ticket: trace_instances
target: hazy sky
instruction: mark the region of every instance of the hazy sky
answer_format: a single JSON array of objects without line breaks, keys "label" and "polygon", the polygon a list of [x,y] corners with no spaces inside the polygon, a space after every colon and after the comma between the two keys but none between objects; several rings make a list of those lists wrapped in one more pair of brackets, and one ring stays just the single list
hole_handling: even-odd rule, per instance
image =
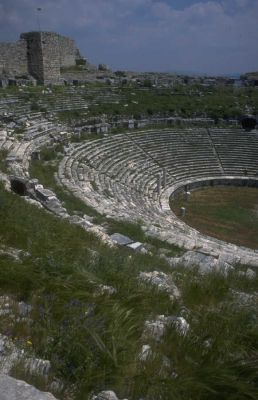
[{"label": "hazy sky", "polygon": [[[258,70],[258,0],[139,0],[0,0],[0,41],[16,41],[20,33],[33,30],[38,30],[37,13],[40,15],[40,25],[42,30],[56,31],[64,35],[74,38],[83,55],[94,63],[106,63],[113,69],[120,69],[154,71],[188,71],[205,72],[211,74],[218,74]],[[42,11],[36,12],[37,7],[41,7]]]}]

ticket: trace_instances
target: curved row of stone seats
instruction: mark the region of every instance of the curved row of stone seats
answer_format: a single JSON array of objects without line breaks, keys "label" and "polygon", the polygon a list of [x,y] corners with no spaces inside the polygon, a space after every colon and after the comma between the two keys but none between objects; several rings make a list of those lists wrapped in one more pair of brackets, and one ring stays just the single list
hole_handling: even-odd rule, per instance
[{"label": "curved row of stone seats", "polygon": [[55,124],[54,123],[43,118],[42,113],[31,113],[33,114],[28,114],[21,117],[22,121],[26,119],[26,124],[24,124],[24,131],[20,140],[16,140],[15,137],[10,136],[6,137],[4,142],[1,144],[2,149],[9,151],[6,160],[9,166],[9,170],[13,173],[20,176],[28,176],[29,164],[32,152],[44,146],[53,140],[53,138],[60,129],[60,126]]},{"label": "curved row of stone seats", "polygon": [[53,93],[51,92],[43,91],[43,95],[39,95],[39,98],[37,102],[39,106],[55,112],[72,110],[87,109],[89,105],[101,104],[106,103],[116,103],[120,101],[125,98],[124,96],[114,92],[113,89],[111,92],[110,88],[84,88],[80,87],[76,88],[71,88],[63,88],[62,91]]},{"label": "curved row of stone seats", "polygon": [[16,116],[24,114],[30,111],[31,107],[29,103],[23,102],[18,94],[17,96],[11,95],[6,95],[5,97],[1,97],[0,100],[0,115],[3,115],[7,113],[12,113],[16,115]]},{"label": "curved row of stone seats", "polygon": [[226,174],[235,175],[241,175],[247,172],[249,176],[258,174],[258,132],[256,131],[247,132],[241,129],[224,129],[224,130],[212,128],[210,130],[210,134],[219,158]]},{"label": "curved row of stone seats", "polygon": [[[107,214],[114,217],[132,217],[135,219],[139,218],[144,215],[149,217],[153,214],[153,210],[151,207],[151,213],[146,211],[146,203],[143,208],[143,194],[135,191],[131,188],[116,181],[103,174],[92,174],[92,170],[88,180],[86,180],[87,177],[82,181],[77,178],[75,173],[73,173],[73,179],[67,180],[67,183],[63,178],[62,182],[76,195],[85,200],[85,196],[88,204],[96,208],[100,213]],[[91,185],[92,178],[94,182],[94,186]]]},{"label": "curved row of stone seats", "polygon": [[[150,168],[155,169],[155,173],[160,171],[160,167],[152,160],[147,158],[146,154],[137,146],[132,143],[130,139],[123,135],[117,135],[98,141],[93,142],[80,147],[77,151],[75,158],[77,159],[83,156],[81,160],[90,166],[93,166],[95,170],[98,170],[99,174],[104,174],[130,186],[129,183],[133,176],[139,179],[141,172],[148,172],[150,176]],[[124,167],[126,167],[125,175],[124,172]],[[99,143],[103,143],[100,148]],[[126,177],[124,180],[124,174]]]},{"label": "curved row of stone seats", "polygon": [[[134,151],[130,153],[130,135],[115,135],[106,138],[74,146],[63,160],[59,169],[59,178],[62,183],[77,196],[95,208],[101,213],[118,218],[126,218],[136,221],[141,219],[148,234],[160,237],[171,243],[176,243],[187,248],[198,248],[219,255],[223,252],[226,257],[234,257],[237,248],[240,259],[252,263],[257,263],[257,253],[247,249],[239,249],[234,245],[225,243],[215,239],[206,237],[177,219],[169,209],[160,205],[163,194],[158,199],[156,191],[156,166],[161,173],[160,166],[137,145],[131,141]],[[128,160],[140,154],[145,162],[150,160],[150,167],[142,170],[142,178],[140,191],[137,182],[137,172],[131,180],[128,171]],[[142,188],[145,183],[152,192],[154,197],[148,196],[147,191]],[[114,175],[116,160],[119,164],[119,171]],[[207,170],[203,172],[203,177],[208,173],[209,167],[207,163]],[[138,165],[138,173],[141,174],[141,170]],[[166,181],[171,181],[169,174]],[[167,189],[169,194],[172,186]],[[96,161],[97,169],[93,167]]]},{"label": "curved row of stone seats", "polygon": [[[162,174],[161,165],[151,157],[148,156],[148,152],[142,149],[140,145],[135,143],[129,135],[115,135],[109,137],[81,145],[71,155],[68,164],[68,171],[64,169],[64,175],[69,179],[72,186],[78,186],[87,192],[87,200],[91,205],[95,204],[96,198],[101,198],[100,194],[102,193],[102,200],[98,200],[99,203],[105,199],[105,194],[110,193],[112,198],[109,202],[115,212],[119,202],[119,209],[123,208],[130,209],[130,204],[137,204],[137,210],[134,210],[134,215],[141,213],[142,208],[145,214],[150,214],[150,210],[146,213],[146,204],[149,203],[149,199],[155,199],[157,196],[156,192],[157,186],[157,174]],[[91,185],[90,179],[80,179],[81,171],[77,173],[78,162],[86,164],[95,172],[94,182],[95,192]],[[114,187],[112,180],[123,186],[122,194],[126,190],[126,195],[124,201],[119,201],[120,196],[117,190],[114,194],[111,189]],[[104,185],[103,176],[110,179],[107,185]],[[167,177],[168,184],[174,179],[169,176]],[[103,178],[101,184],[99,184],[99,177]],[[153,204],[151,212],[153,212]]]},{"label": "curved row of stone seats", "polygon": [[52,97],[47,96],[46,98],[42,98],[38,101],[38,105],[50,111],[54,112],[63,111],[67,111],[77,109],[87,109],[88,105],[85,100],[81,98],[82,97],[75,94],[74,93],[71,97],[67,97],[66,94],[63,94],[59,93],[61,94],[56,94]]},{"label": "curved row of stone seats", "polygon": [[13,138],[6,137],[6,139],[1,140],[0,145],[0,149],[5,151],[8,152],[10,151],[14,144],[14,142]]},{"label": "curved row of stone seats", "polygon": [[65,177],[66,181],[70,181],[73,188],[78,187],[88,193],[88,202],[95,204],[96,196],[101,203],[108,192],[112,198],[109,203],[115,204],[118,200],[118,192],[111,192],[115,182],[123,187],[122,194],[126,189],[127,207],[129,207],[130,202],[134,203],[133,196],[137,196],[137,205],[157,198],[157,175],[162,173],[162,167],[166,167],[168,184],[188,178],[222,175],[221,166],[209,138],[208,131],[204,130],[180,130],[180,132],[173,130],[143,132],[115,135],[81,144],[73,149],[64,162],[61,179]]},{"label": "curved row of stone seats", "polygon": [[125,95],[119,92],[119,88],[117,87],[113,87],[111,88],[107,86],[108,87],[94,88],[80,89],[79,90],[85,99],[91,103],[93,105],[97,103],[100,104],[106,103],[115,104],[119,102],[123,101],[126,99]]},{"label": "curved row of stone seats", "polygon": [[191,129],[183,129],[177,130],[173,129],[161,130],[157,130],[138,133],[130,133],[129,135],[135,143],[136,143],[154,159],[158,162],[160,166],[166,168],[167,172],[175,179],[180,180],[190,176],[194,177],[199,175],[203,176],[212,174],[217,175],[222,173],[220,162],[214,153],[213,147],[210,142],[208,132],[204,129],[195,130]]},{"label": "curved row of stone seats", "polygon": [[109,87],[93,88],[81,88],[83,87],[73,88],[68,87],[63,89],[59,92],[46,90],[37,93],[37,97],[31,97],[31,93],[25,89],[20,92],[13,95],[8,93],[3,95],[0,99],[0,114],[11,113],[15,114],[18,117],[30,112],[33,105],[35,104],[39,107],[47,111],[56,112],[63,111],[87,109],[89,105],[94,105],[108,103],[118,103],[125,100],[125,96],[115,89]]},{"label": "curved row of stone seats", "polygon": [[55,132],[56,128],[56,124],[46,120],[44,121],[41,120],[40,122],[35,122],[33,123],[25,129],[24,136],[24,140],[33,140],[39,137]]},{"label": "curved row of stone seats", "polygon": [[[137,187],[132,185],[124,179],[120,179],[114,175],[114,171],[111,172],[108,163],[105,168],[101,163],[106,161],[105,153],[109,161],[110,155],[107,150],[108,145],[112,151],[112,145],[108,139],[104,150],[99,149],[98,141],[94,141],[88,145],[80,146],[64,159],[59,168],[59,178],[72,191],[80,189],[82,195],[84,192],[87,199],[87,203],[98,208],[100,212],[107,212],[116,216],[118,210],[129,213],[128,212],[135,204],[142,205],[142,200],[143,194]],[[119,173],[123,171],[128,174],[128,163],[126,158],[124,165],[119,166]],[[140,149],[136,148],[133,153],[138,152],[144,163],[146,163],[146,155]],[[96,159],[98,163],[97,170],[91,167]],[[90,167],[87,163],[87,157],[88,153],[90,158]],[[103,157],[99,165],[99,153]],[[117,165],[115,156],[112,166]],[[133,155],[129,153],[129,160],[131,160]],[[124,141],[123,135],[119,135],[121,140]],[[132,143],[128,141],[128,146],[132,147]],[[140,207],[138,207],[137,213],[140,214]],[[128,208],[128,201],[131,205]],[[115,136],[117,142],[118,135]],[[95,158],[92,155],[94,152]],[[119,207],[116,206],[119,202]],[[119,146],[121,149],[121,142]]]}]

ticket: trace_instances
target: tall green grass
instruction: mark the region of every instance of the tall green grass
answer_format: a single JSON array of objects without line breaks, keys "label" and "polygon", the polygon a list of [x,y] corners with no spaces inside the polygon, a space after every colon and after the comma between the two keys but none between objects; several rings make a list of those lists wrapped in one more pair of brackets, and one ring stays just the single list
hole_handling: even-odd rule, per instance
[{"label": "tall green grass", "polygon": [[[154,255],[137,254],[122,248],[110,248],[78,226],[73,225],[27,203],[21,198],[0,188],[0,236],[2,245],[20,248],[29,253],[17,261],[9,257],[0,257],[0,294],[7,294],[17,301],[24,300],[32,305],[31,320],[25,321],[0,317],[0,329],[20,346],[40,357],[51,360],[52,368],[51,376],[62,378],[68,390],[72,388],[74,400],[87,400],[90,393],[106,389],[114,389],[119,397],[135,400],[142,398],[150,400],[174,400],[256,399],[258,395],[258,359],[257,355],[258,313],[254,295],[258,290],[258,278],[251,280],[235,272],[226,277],[215,274],[201,276],[196,269],[189,270],[182,267],[171,269],[164,260]],[[185,317],[190,326],[189,332],[183,337],[172,326],[168,328],[161,343],[143,336],[145,320],[154,320],[159,315],[173,315]],[[172,302],[167,294],[159,291],[150,285],[139,281],[139,271],[160,270],[170,275],[181,292],[181,299]],[[250,306],[245,306],[235,299],[235,291],[245,292],[253,296]],[[149,343],[152,348],[152,355],[144,362],[139,360],[142,345]],[[27,374],[26,379],[48,391],[49,381],[37,382],[36,378]],[[113,295],[101,294],[99,284],[112,286],[117,290]],[[22,376],[22,364],[12,370],[15,376]],[[59,399],[66,399],[65,391],[56,394]],[[239,266],[243,271],[247,267]]]}]

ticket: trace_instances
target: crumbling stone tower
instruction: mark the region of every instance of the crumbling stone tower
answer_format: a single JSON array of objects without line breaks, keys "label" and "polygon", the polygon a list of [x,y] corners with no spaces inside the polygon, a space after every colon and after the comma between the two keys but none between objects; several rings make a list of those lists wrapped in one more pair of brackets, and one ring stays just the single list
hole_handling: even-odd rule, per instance
[{"label": "crumbling stone tower", "polygon": [[47,84],[56,84],[60,83],[60,59],[58,41],[58,35],[54,33],[48,32],[29,32],[21,35],[21,39],[25,39],[27,43],[27,53],[28,71],[30,75],[37,79],[38,83]]},{"label": "crumbling stone tower", "polygon": [[27,33],[22,33],[18,42],[14,43],[0,43],[0,75],[4,73],[11,77],[15,77],[18,75],[24,75],[28,74],[35,78],[39,84],[61,84],[60,68],[75,66],[79,60],[84,60],[76,46],[74,40],[60,35],[54,32],[29,32]]}]

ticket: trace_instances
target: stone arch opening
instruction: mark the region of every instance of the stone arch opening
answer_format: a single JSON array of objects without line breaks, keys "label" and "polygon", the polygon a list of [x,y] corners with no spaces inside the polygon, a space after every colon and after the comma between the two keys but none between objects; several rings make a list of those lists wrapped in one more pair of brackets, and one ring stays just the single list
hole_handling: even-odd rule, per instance
[{"label": "stone arch opening", "polygon": [[26,183],[23,179],[17,178],[11,178],[11,187],[12,191],[21,196],[25,196],[27,194],[27,190]]}]

